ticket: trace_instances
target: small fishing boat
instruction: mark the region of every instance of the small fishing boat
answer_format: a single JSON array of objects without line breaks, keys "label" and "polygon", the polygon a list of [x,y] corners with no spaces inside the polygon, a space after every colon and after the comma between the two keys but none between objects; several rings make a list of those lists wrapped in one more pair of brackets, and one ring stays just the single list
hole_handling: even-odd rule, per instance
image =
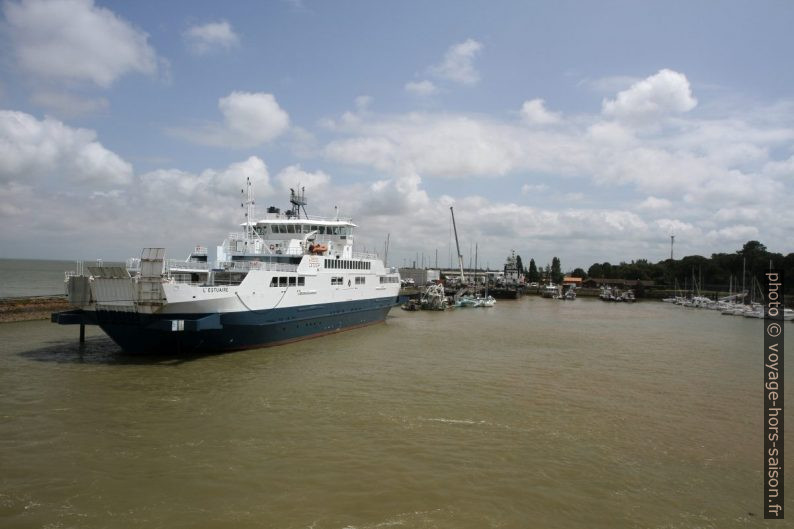
[{"label": "small fishing boat", "polygon": [[476,298],[476,303],[477,301],[476,307],[481,307],[486,308],[494,306],[496,302],[495,298],[489,295],[483,298]]}]

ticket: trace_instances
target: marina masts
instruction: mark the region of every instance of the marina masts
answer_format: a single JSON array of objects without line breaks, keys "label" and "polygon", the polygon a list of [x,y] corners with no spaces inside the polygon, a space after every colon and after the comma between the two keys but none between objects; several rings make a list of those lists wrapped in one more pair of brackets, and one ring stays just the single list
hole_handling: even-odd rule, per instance
[{"label": "marina masts", "polygon": [[[477,287],[477,282],[478,260],[478,245],[479,244],[475,243],[475,247],[474,276],[474,280],[475,290]],[[476,289],[475,292],[476,294]]]}]

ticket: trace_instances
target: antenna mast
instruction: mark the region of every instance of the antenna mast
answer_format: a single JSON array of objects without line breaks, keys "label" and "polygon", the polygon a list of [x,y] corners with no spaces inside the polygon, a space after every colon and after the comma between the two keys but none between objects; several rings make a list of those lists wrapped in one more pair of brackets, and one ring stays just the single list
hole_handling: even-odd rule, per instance
[{"label": "antenna mast", "polygon": [[242,206],[246,208],[245,219],[246,217],[246,239],[250,240],[254,238],[253,232],[254,232],[253,226],[254,208],[255,203],[253,193],[250,177],[246,177],[246,190],[241,190],[241,194],[244,194],[246,199]]}]

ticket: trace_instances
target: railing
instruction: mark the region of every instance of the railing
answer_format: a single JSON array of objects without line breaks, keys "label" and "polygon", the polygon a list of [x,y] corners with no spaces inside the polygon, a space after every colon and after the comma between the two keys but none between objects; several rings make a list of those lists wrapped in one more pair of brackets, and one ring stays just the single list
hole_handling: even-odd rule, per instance
[{"label": "railing", "polygon": [[[300,239],[301,234],[283,234],[293,236],[281,239],[258,239],[261,243],[261,251],[256,252],[253,244],[244,245],[243,250],[238,250],[235,243],[239,241],[245,242],[247,240],[243,234],[237,233],[230,233],[228,238],[224,242],[223,247],[226,254],[233,255],[275,255],[302,256],[304,253],[303,249],[299,248],[290,249],[285,247],[269,248],[275,244],[272,241],[284,242],[292,239]],[[249,240],[250,243],[255,240]]]},{"label": "railing", "polygon": [[362,252],[354,252],[352,253],[353,259],[378,259],[378,254],[376,253]]},{"label": "railing", "polygon": [[301,248],[284,248],[282,249],[278,249],[270,252],[270,254],[274,255],[297,256],[302,256],[306,252]]},{"label": "railing", "polygon": [[[218,268],[228,271],[237,271],[246,272],[250,270],[260,270],[293,272],[297,271],[297,265],[293,264],[278,263],[263,261],[223,261],[217,263]],[[168,275],[173,272],[177,273],[193,271],[209,271],[211,267],[210,263],[206,262],[173,260],[165,260],[164,273]],[[140,272],[140,260],[136,258],[127,259],[127,270],[130,272]],[[67,276],[71,273],[67,272]]]},{"label": "railing", "polygon": [[260,270],[286,272],[296,272],[298,267],[297,265],[291,264],[257,261],[224,261],[217,264],[226,271],[241,271]]},{"label": "railing", "polygon": [[337,221],[346,222],[352,223],[352,217],[325,217],[313,215],[308,215],[302,218],[313,221],[326,221],[333,222]]},{"label": "railing", "polygon": [[[164,272],[166,275],[172,271],[176,272],[183,271],[189,271],[193,270],[208,271],[210,267],[208,262],[176,260],[164,260]],[[140,273],[140,258],[129,258],[126,262],[126,268],[129,273]]]},{"label": "railing", "polygon": [[209,270],[209,263],[200,261],[190,261],[170,260],[165,261],[165,271],[194,270]]}]

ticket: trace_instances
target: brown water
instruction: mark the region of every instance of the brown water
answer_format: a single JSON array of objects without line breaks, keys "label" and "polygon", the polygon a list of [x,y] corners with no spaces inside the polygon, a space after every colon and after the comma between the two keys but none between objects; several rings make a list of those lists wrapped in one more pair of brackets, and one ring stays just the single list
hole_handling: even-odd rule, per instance
[{"label": "brown water", "polygon": [[[662,528],[791,527],[784,522],[764,522],[762,507],[762,321],[674,307],[661,303],[609,304],[587,299],[564,302],[534,298],[500,302],[492,309],[462,309],[440,313],[394,311],[385,324],[281,347],[196,358],[137,358],[123,355],[100,331],[89,328],[85,346],[77,346],[77,329],[40,322],[0,324],[0,527],[173,528],[186,527],[341,528]],[[785,327],[794,338],[794,324]]]}]

